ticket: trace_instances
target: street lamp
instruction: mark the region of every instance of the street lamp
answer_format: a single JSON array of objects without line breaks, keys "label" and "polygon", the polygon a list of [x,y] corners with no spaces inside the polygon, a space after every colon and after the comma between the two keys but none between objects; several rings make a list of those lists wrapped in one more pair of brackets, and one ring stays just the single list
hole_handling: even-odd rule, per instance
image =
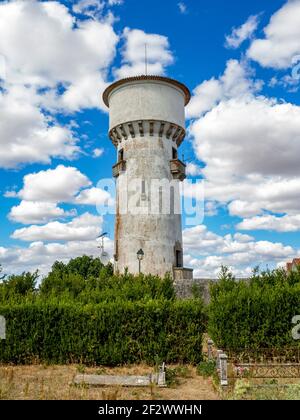
[{"label": "street lamp", "polygon": [[107,232],[105,232],[103,233],[97,237],[97,241],[99,239],[101,239],[101,245],[97,247],[100,249],[101,249],[100,259],[103,264],[105,264],[108,256],[108,253],[104,251],[104,238],[107,234]]},{"label": "street lamp", "polygon": [[137,253],[137,258],[139,262],[139,275],[141,272],[141,262],[144,256],[144,253],[142,249],[139,249]]}]

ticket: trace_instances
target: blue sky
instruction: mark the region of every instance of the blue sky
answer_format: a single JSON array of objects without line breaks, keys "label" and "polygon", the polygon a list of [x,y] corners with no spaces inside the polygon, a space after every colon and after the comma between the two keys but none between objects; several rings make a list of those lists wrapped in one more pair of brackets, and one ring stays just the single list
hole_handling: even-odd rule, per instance
[{"label": "blue sky", "polygon": [[100,96],[104,88],[114,80],[143,72],[143,47],[147,42],[149,73],[166,75],[184,82],[192,91],[192,99],[186,111],[188,134],[180,152],[187,160],[190,179],[204,179],[206,212],[203,223],[193,226],[184,226],[185,264],[194,268],[196,277],[215,277],[221,264],[229,265],[237,276],[247,276],[256,265],[275,267],[300,254],[300,164],[300,99],[299,95],[300,29],[300,1],[264,0],[247,2],[212,0],[208,1],[144,0],[83,0],[79,1],[0,1],[0,167],[1,215],[0,262],[6,272],[17,272],[39,268],[44,274],[56,259],[64,260],[84,253],[98,255],[96,237],[103,229],[109,233],[105,248],[112,253],[114,216],[99,216],[95,205],[112,198],[97,186],[98,180],[111,177],[111,167],[115,161],[115,151],[107,135],[108,115]]}]

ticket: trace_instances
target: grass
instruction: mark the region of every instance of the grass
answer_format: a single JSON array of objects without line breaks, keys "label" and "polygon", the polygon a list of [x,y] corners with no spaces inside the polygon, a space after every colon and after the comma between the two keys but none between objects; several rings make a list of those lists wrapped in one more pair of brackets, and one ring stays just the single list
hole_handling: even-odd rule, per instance
[{"label": "grass", "polygon": [[204,399],[218,399],[218,395],[214,392],[210,378],[204,379],[197,375],[196,368],[192,366],[182,365],[167,366],[167,371],[172,372],[176,380],[169,388],[159,388],[154,385],[145,388],[123,387],[118,386],[112,387],[103,387],[95,388],[84,385],[73,385],[73,379],[79,373],[91,374],[142,375],[146,375],[153,372],[153,368],[145,365],[135,365],[111,368],[107,367],[97,366],[93,368],[82,365],[65,365],[61,366],[43,365],[38,365],[12,366],[0,365],[0,399],[21,400],[32,400],[63,400],[67,399],[76,400],[115,400],[124,399],[143,400],[157,400],[164,399],[168,400],[177,399],[181,400]]},{"label": "grass", "polygon": [[241,400],[300,400],[300,384],[299,380],[295,383],[287,383],[283,380],[267,379],[259,381],[258,382],[250,379],[238,379],[235,383],[232,391],[228,395],[228,399]]},{"label": "grass", "polygon": [[113,368],[98,366],[93,368],[82,365],[69,365],[57,366],[36,364],[24,366],[0,366],[0,399],[21,400],[59,400],[64,399],[79,400],[119,400],[123,399],[144,400],[175,400],[207,400],[211,399],[258,400],[300,400],[300,385],[299,380],[289,380],[289,384],[286,380],[256,380],[248,378],[238,379],[232,387],[225,392],[218,392],[214,390],[214,377],[207,377],[199,376],[196,367],[187,365],[177,365],[167,366],[166,372],[168,381],[168,388],[159,388],[154,385],[145,388],[123,387],[118,386],[93,388],[86,385],[73,385],[73,379],[78,373],[83,372],[87,374],[146,375],[153,372],[153,368],[145,365],[135,365]]}]

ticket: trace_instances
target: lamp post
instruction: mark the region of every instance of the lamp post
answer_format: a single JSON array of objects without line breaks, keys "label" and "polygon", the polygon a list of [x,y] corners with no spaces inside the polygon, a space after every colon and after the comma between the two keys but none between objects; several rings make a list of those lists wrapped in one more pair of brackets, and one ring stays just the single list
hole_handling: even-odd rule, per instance
[{"label": "lamp post", "polygon": [[[108,255],[104,250],[104,238],[107,234],[107,232],[105,232],[103,233],[97,237],[97,241],[99,239],[101,239],[101,244],[100,246],[96,246],[100,249],[101,249],[100,260],[105,260],[105,259]],[[101,261],[102,263],[104,262],[102,261]]]},{"label": "lamp post", "polygon": [[139,275],[141,272],[141,262],[144,256],[144,251],[141,249],[139,249],[137,253],[137,257],[139,264]]}]

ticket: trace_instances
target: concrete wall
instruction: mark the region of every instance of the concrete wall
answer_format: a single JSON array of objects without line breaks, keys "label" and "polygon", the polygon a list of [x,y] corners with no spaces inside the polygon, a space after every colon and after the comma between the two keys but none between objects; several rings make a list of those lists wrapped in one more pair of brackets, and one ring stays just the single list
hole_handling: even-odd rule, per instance
[{"label": "concrete wall", "polygon": [[[172,148],[177,149],[184,137],[184,111],[185,97],[183,92],[177,87],[161,81],[144,80],[127,82],[115,88],[109,95],[110,127],[110,135],[112,140],[117,147],[117,160],[119,151],[123,151],[124,168],[117,177],[117,202],[115,232],[115,270],[121,272],[127,267],[130,273],[137,273],[139,268],[137,257],[137,252],[141,247],[144,252],[144,258],[141,264],[141,272],[164,276],[167,271],[171,273],[176,262],[175,253],[175,248],[182,251],[182,234],[179,187],[179,180],[174,178],[170,169],[170,160],[172,160]],[[153,180],[164,183],[168,190],[164,189],[161,197],[158,189],[153,190]],[[171,195],[171,213],[168,197],[170,193],[170,181],[173,191]]]},{"label": "concrete wall", "polygon": [[[181,214],[170,214],[169,201],[167,196],[169,189],[168,181],[172,181],[174,191],[175,205],[180,205],[179,180],[174,180],[170,171],[170,162],[172,155],[173,142],[164,136],[160,138],[156,135],[150,136],[145,122],[144,137],[138,135],[133,139],[122,140],[118,146],[118,150],[123,149],[126,170],[120,174],[117,180],[117,210],[115,230],[115,237],[118,242],[115,245],[115,255],[117,253],[116,270],[123,272],[126,266],[131,273],[138,273],[137,251],[142,248],[145,255],[141,265],[141,272],[156,274],[163,276],[168,270],[171,274],[175,262],[174,245],[182,246]],[[166,189],[164,190],[162,199],[166,203],[165,213],[159,202],[159,191],[151,191],[151,183],[154,179],[158,181],[165,180]],[[156,209],[157,214],[151,214],[153,209]],[[144,181],[144,194],[142,190],[142,181]],[[123,195],[128,191],[127,197]],[[125,205],[126,197],[128,206]]]},{"label": "concrete wall", "polygon": [[206,304],[208,304],[210,300],[209,289],[210,282],[214,282],[218,280],[214,279],[201,279],[197,278],[199,279],[186,280],[182,280],[174,282],[174,289],[175,287],[176,296],[180,299],[185,299],[192,298],[193,296],[193,290],[195,286],[197,288],[197,292],[199,292],[203,299]]},{"label": "concrete wall", "polygon": [[[174,286],[177,297],[181,299],[187,299],[193,297],[193,290],[196,285],[197,290],[203,298],[205,303],[207,304],[210,302],[210,298],[209,287],[211,282],[218,282],[218,279],[195,278],[191,280],[186,279],[182,280],[174,281]],[[236,281],[242,281],[247,282],[250,280],[246,278],[237,278]]]},{"label": "concrete wall", "polygon": [[109,105],[110,129],[122,123],[137,120],[145,120],[149,119],[166,121],[177,124],[184,128],[185,122],[184,106],[185,100],[184,94],[178,87],[160,81],[146,80],[141,81],[132,81],[120,86],[113,90],[109,97]]}]

